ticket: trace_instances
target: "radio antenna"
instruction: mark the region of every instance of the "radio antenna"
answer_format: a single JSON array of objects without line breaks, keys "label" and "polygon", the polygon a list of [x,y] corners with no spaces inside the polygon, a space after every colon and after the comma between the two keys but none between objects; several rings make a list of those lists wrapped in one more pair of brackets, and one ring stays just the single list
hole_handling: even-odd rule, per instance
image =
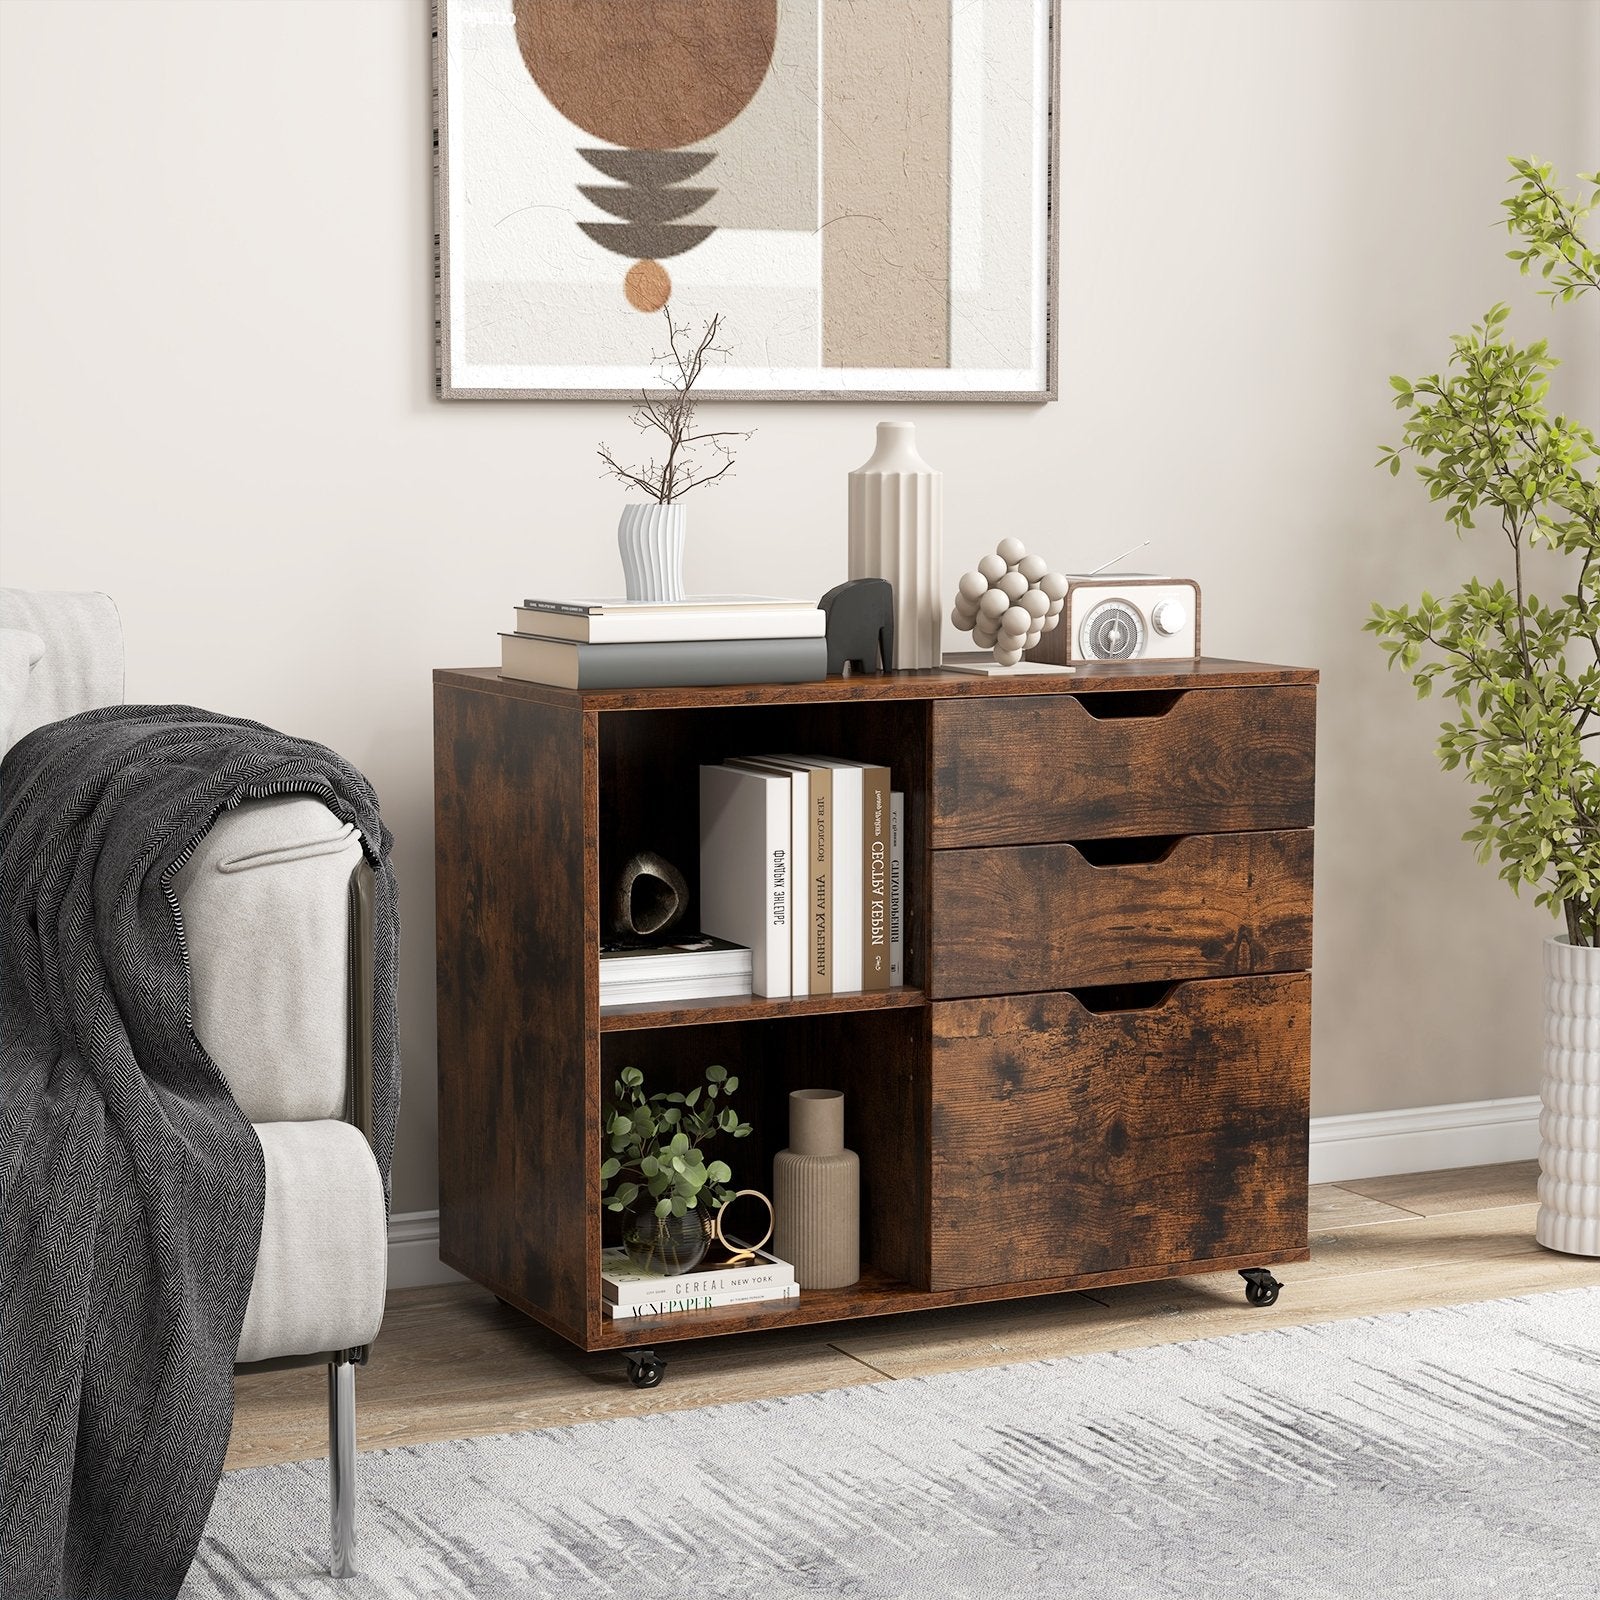
[{"label": "radio antenna", "polygon": [[1088,576],[1094,576],[1121,562],[1138,551],[1147,547],[1152,542],[1147,539],[1105,562],[1090,572]]}]

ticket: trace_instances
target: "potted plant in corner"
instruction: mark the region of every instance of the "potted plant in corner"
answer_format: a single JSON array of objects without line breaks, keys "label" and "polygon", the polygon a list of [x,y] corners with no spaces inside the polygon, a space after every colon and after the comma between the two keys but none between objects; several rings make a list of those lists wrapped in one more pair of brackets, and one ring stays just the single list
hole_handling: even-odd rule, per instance
[{"label": "potted plant in corner", "polygon": [[628,601],[683,601],[683,569],[686,521],[682,500],[690,490],[715,482],[731,471],[735,460],[727,438],[749,439],[751,432],[697,429],[695,386],[712,356],[726,356],[727,351],[716,343],[723,323],[720,313],[712,316],[696,339],[687,324],[676,323],[666,310],[669,351],[651,358],[660,365],[661,391],[643,391],[629,419],[642,435],[660,435],[655,451],[641,467],[624,467],[604,442],[597,449],[607,473],[642,492],[646,499],[625,505],[617,530]]},{"label": "potted plant in corner", "polygon": [[[1592,741],[1600,738],[1600,502],[1594,474],[1595,442],[1591,429],[1548,408],[1549,371],[1557,364],[1542,339],[1520,348],[1508,337],[1508,307],[1498,304],[1467,334],[1456,336],[1447,371],[1420,379],[1391,378],[1397,408],[1407,415],[1401,443],[1378,458],[1395,475],[1407,454],[1459,537],[1484,521],[1496,528],[1504,572],[1488,581],[1473,577],[1456,593],[1390,609],[1376,603],[1367,625],[1425,698],[1438,686],[1452,707],[1437,744],[1443,767],[1462,770],[1478,791],[1466,837],[1517,891],[1528,885],[1565,926],[1545,943],[1546,1013],[1537,1240],[1569,1254],[1600,1255],[1600,775]],[[1600,202],[1600,172],[1579,176],[1594,192],[1583,206],[1559,190],[1548,166],[1513,158],[1515,194],[1503,203],[1516,248],[1507,252],[1525,274],[1537,265],[1552,298],[1565,304],[1600,288],[1600,256],[1583,240],[1582,225]],[[1542,545],[1572,561],[1571,590],[1551,604],[1526,587],[1525,557]]]},{"label": "potted plant in corner", "polygon": [[672,1277],[695,1270],[711,1243],[711,1217],[730,1196],[731,1169],[721,1160],[706,1161],[704,1149],[718,1134],[743,1139],[753,1131],[728,1102],[739,1082],[718,1064],[706,1067],[704,1084],[689,1091],[646,1094],[641,1070],[625,1067],[614,1081],[612,1103],[605,1122],[609,1153],[601,1164],[602,1199],[606,1209],[623,1215],[623,1244],[631,1260],[644,1271]]}]

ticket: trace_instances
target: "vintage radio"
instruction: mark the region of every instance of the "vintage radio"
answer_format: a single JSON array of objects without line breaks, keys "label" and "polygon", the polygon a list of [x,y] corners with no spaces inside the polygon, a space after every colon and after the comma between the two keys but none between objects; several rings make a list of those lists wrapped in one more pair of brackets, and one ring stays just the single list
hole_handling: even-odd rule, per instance
[{"label": "vintage radio", "polygon": [[1193,660],[1200,655],[1200,590],[1193,580],[1138,574],[1069,577],[1059,626],[1044,634],[1038,646],[1026,653],[1031,661],[1061,665],[1095,661],[1162,660]]}]

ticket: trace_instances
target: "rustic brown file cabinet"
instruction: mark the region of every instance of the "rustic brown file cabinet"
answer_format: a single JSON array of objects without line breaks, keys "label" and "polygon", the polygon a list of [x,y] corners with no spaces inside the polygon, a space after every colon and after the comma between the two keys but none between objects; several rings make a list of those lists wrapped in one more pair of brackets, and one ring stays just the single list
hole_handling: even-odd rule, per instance
[{"label": "rustic brown file cabinet", "polygon": [[[1086,666],[1063,678],[986,679],[929,670],[801,685],[577,693],[503,679],[491,668],[435,673],[436,841],[441,1252],[447,1262],[585,1350],[627,1347],[1226,1269],[1245,1271],[1251,1301],[1277,1297],[1269,1266],[1306,1258],[1315,681],[1310,670],[1213,661]],[[877,994],[705,1001],[600,1012],[597,965],[605,889],[635,849],[657,849],[696,879],[698,764],[787,749],[887,763],[906,798],[906,986]],[[723,1151],[741,1184],[767,1189],[794,1087],[842,1088],[863,1175],[863,1278],[848,1290],[806,1292],[788,1303],[610,1322],[599,1284],[601,1108],[618,1068],[639,1065],[653,1086],[690,1085],[714,1061],[740,1073],[739,1105],[756,1132]],[[660,1364],[646,1362],[635,1381],[659,1381]]]}]

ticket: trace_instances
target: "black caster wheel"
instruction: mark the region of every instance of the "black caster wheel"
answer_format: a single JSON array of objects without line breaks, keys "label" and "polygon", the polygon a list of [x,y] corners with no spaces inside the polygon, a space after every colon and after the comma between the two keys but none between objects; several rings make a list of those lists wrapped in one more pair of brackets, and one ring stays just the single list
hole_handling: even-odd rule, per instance
[{"label": "black caster wheel", "polygon": [[1270,1306],[1277,1301],[1282,1285],[1266,1268],[1242,1269],[1240,1274],[1245,1280],[1245,1298],[1251,1306]]},{"label": "black caster wheel", "polygon": [[628,1353],[626,1358],[629,1381],[635,1388],[656,1388],[663,1382],[666,1363],[651,1350]]}]

